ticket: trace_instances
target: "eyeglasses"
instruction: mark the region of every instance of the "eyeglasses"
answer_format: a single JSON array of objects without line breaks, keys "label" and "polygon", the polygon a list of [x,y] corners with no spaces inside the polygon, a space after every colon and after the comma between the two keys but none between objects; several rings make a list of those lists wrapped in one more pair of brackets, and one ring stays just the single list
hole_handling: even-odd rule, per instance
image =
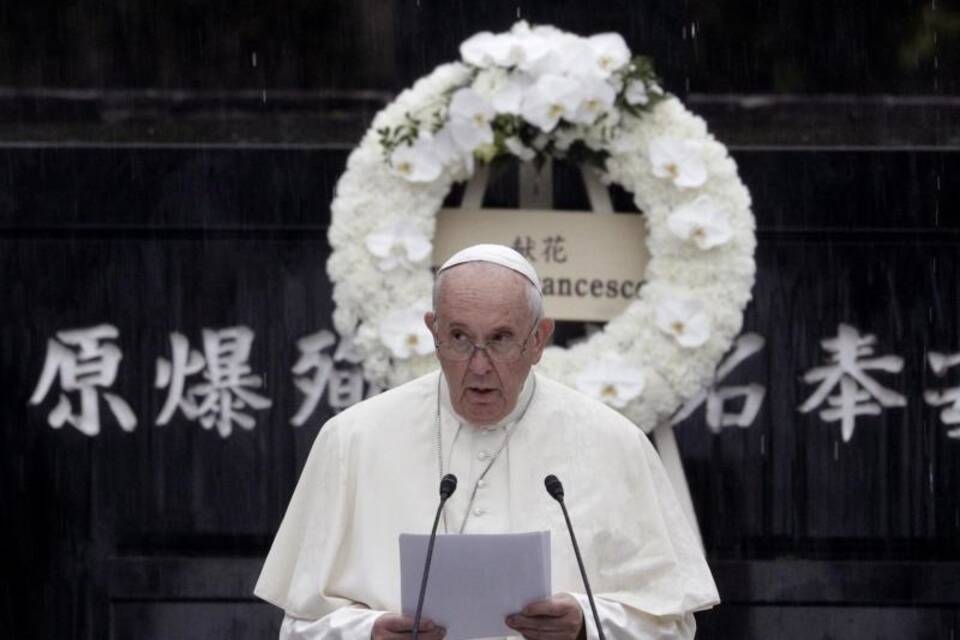
[{"label": "eyeglasses", "polygon": [[521,341],[510,335],[499,335],[481,343],[475,343],[464,333],[455,330],[450,340],[439,342],[435,345],[439,355],[452,361],[466,361],[473,357],[474,351],[483,351],[491,361],[499,363],[507,363],[517,360],[524,351],[540,320],[537,318],[525,339]]}]

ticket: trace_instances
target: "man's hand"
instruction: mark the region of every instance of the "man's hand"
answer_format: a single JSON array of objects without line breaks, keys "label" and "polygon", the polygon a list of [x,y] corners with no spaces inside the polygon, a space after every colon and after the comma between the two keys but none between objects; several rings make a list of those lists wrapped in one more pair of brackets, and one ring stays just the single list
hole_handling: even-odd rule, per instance
[{"label": "man's hand", "polygon": [[[386,613],[377,618],[371,632],[371,640],[406,640],[412,637],[413,624],[414,620],[410,617],[392,613]],[[436,625],[428,619],[421,618],[418,638],[424,640],[441,640],[445,635],[445,629]]]},{"label": "man's hand", "polygon": [[526,640],[574,640],[585,637],[585,627],[582,611],[577,600],[569,594],[563,593],[555,595],[548,599],[529,604],[520,612],[506,617],[506,625],[521,633]]}]

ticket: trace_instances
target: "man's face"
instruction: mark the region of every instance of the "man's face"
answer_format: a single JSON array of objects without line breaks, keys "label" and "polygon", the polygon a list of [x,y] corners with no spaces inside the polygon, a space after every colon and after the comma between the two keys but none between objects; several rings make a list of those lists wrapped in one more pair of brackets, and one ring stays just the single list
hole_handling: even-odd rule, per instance
[{"label": "man's face", "polygon": [[521,390],[532,365],[538,362],[553,330],[552,320],[540,320],[534,329],[535,320],[527,298],[527,281],[519,274],[499,265],[478,262],[457,265],[444,273],[435,312],[426,313],[425,320],[437,343],[446,342],[464,336],[475,344],[482,344],[490,340],[510,338],[522,343],[526,338],[526,347],[517,359],[509,362],[498,362],[491,359],[485,350],[475,350],[467,360],[459,361],[437,354],[450,391],[452,406],[458,414],[475,425],[493,424],[509,414],[516,405]]}]

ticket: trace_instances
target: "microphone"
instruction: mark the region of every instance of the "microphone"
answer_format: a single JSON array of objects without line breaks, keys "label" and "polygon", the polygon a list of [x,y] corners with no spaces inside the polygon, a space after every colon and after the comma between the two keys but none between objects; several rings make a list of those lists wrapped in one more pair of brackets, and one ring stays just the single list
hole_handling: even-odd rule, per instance
[{"label": "microphone", "polygon": [[457,485],[457,477],[452,474],[447,474],[441,479],[439,491],[440,500],[429,539],[418,599],[412,631],[412,640],[417,640],[419,633],[419,628],[426,589],[438,523],[444,505],[448,498],[455,492]]},{"label": "microphone", "polygon": [[548,494],[552,497],[560,504],[567,526],[574,549],[579,568],[586,591],[600,640],[605,640],[605,636],[602,629],[598,613],[577,542],[575,535],[564,501],[564,492],[562,484],[556,476],[551,474],[545,477],[544,482]]}]

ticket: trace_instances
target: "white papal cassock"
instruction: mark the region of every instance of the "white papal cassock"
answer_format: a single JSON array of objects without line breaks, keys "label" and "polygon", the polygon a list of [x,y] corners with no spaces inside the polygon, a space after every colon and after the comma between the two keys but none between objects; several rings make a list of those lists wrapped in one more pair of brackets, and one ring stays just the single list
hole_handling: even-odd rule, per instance
[{"label": "white papal cassock", "polygon": [[604,404],[531,372],[513,412],[497,424],[485,428],[468,425],[454,413],[442,375],[437,371],[356,405],[329,420],[319,433],[255,588],[255,594],[286,611],[280,638],[369,638],[375,618],[384,611],[400,612],[399,533],[429,533],[438,501],[438,485],[442,473],[452,472],[459,477],[458,489],[446,506],[440,531],[474,533],[551,531],[553,592],[569,592],[580,600],[590,637],[597,637],[561,509],[544,489],[544,476],[555,473],[564,484],[567,504],[608,638],[653,638],[692,637],[695,630],[692,612],[714,606],[720,599],[701,550],[679,506],[655,450],[637,426]]}]

